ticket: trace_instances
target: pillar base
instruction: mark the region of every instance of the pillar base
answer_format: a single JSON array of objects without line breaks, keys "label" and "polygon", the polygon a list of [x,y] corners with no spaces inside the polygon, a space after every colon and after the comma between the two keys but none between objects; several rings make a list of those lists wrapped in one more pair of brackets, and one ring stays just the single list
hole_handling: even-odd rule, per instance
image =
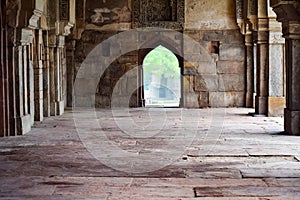
[{"label": "pillar base", "polygon": [[300,135],[300,111],[291,111],[287,109],[285,109],[284,112],[284,125],[285,131],[287,134],[294,135]]},{"label": "pillar base", "polygon": [[56,102],[58,103],[58,107],[56,108],[58,108],[57,113],[57,115],[62,115],[64,112],[65,105],[64,101],[59,101],[61,102]]},{"label": "pillar base", "polygon": [[268,97],[262,97],[256,96],[255,99],[255,114],[258,115],[263,115],[267,116],[268,112]]},{"label": "pillar base", "polygon": [[53,116],[62,115],[64,112],[64,106],[65,108],[64,104],[64,101],[60,101],[58,102],[51,102],[50,106],[51,108],[50,112],[51,116]]},{"label": "pillar base", "polygon": [[247,91],[246,96],[246,107],[249,108],[253,108],[254,106],[254,100],[253,93],[248,93]]},{"label": "pillar base", "polygon": [[285,104],[286,100],[285,97],[269,97],[268,100],[268,116],[271,117],[283,117],[284,115],[284,110],[286,103]]},{"label": "pillar base", "polygon": [[17,121],[18,121],[17,130],[18,128],[17,133],[18,135],[22,135],[30,131],[31,129],[31,115],[28,114],[28,115],[23,116],[18,118]]}]

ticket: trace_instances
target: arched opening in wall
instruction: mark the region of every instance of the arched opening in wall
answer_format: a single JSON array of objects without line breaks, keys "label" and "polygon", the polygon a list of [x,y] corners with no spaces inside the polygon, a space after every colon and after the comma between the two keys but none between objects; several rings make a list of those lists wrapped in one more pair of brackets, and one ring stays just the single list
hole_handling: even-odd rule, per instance
[{"label": "arched opening in wall", "polygon": [[179,61],[174,53],[165,47],[161,45],[159,45],[148,53],[145,57],[143,61],[143,85],[144,103],[145,107],[180,107],[181,91],[181,81]]}]

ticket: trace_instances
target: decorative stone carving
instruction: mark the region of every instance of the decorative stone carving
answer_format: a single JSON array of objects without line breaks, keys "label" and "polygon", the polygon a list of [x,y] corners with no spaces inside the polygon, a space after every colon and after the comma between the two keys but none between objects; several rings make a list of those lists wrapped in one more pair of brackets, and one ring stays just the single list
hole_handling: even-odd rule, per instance
[{"label": "decorative stone carving", "polygon": [[69,18],[69,4],[68,0],[59,0],[59,9],[60,13],[59,16],[60,20],[68,20]]},{"label": "decorative stone carving", "polygon": [[257,31],[258,27],[257,16],[258,7],[257,6],[257,0],[248,0],[248,10],[247,8],[248,12],[247,17],[252,26],[251,25],[251,30],[253,31]]},{"label": "decorative stone carving", "polygon": [[157,0],[153,0],[149,1],[145,0],[133,0],[133,17],[134,27],[158,27],[172,29],[183,29],[184,17],[184,0],[165,0],[161,1]]},{"label": "decorative stone carving", "polygon": [[245,26],[244,11],[244,0],[236,0],[236,17],[237,23],[240,29],[242,34],[245,34]]},{"label": "decorative stone carving", "polygon": [[85,28],[91,30],[107,30],[124,29],[121,27],[125,27],[126,30],[130,28],[131,27],[130,23],[132,20],[130,7],[130,3],[127,1],[118,0],[114,1],[106,2],[108,1],[91,0],[87,0],[85,6],[85,15],[86,19],[85,20],[87,24],[86,24]]}]

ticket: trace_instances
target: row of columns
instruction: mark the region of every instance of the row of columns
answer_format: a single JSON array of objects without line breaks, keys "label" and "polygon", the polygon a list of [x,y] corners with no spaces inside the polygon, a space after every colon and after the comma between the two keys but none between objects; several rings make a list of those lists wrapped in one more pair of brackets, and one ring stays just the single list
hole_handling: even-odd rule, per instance
[{"label": "row of columns", "polygon": [[283,112],[285,105],[285,95],[284,70],[285,66],[284,57],[284,40],[281,36],[281,25],[277,22],[275,13],[272,11],[268,0],[237,0],[237,21],[240,28],[245,37],[246,55],[245,61],[247,82],[246,85],[246,107],[255,107],[255,111],[254,116],[283,116]]},{"label": "row of columns", "polygon": [[[7,9],[11,7],[7,5],[7,1],[1,1],[1,22],[0,43],[1,47],[0,88],[0,136],[11,136],[20,135],[28,132],[35,121],[43,121],[44,117],[59,115],[63,114],[66,103],[66,86],[67,82],[66,65],[66,58],[65,35],[59,34],[54,30],[46,30],[41,28],[39,20],[42,14],[41,10],[35,9],[27,27],[21,27],[21,25],[16,23],[9,23],[7,19],[8,16]],[[43,1],[36,1],[36,8],[43,8]],[[17,11],[22,6],[19,1]],[[18,16],[14,16],[15,21],[18,21]],[[10,9],[9,13],[14,13]]]},{"label": "row of columns", "polygon": [[[300,135],[300,65],[300,1],[278,0],[236,0],[237,10],[237,22],[242,32],[245,36],[246,54],[246,74],[247,80],[246,103],[246,107],[252,107],[253,103],[252,93],[256,93],[255,100],[255,116],[278,116],[284,111],[284,128],[286,133],[294,135]],[[256,69],[256,83],[254,81],[255,67]],[[275,21],[282,22],[282,25]],[[256,84],[256,88],[253,86]]]}]

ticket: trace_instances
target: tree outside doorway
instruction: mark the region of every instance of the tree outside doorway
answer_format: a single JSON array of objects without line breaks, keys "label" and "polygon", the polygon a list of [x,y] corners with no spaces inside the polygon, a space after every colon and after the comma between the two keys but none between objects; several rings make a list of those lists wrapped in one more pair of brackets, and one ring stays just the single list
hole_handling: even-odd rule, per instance
[{"label": "tree outside doorway", "polygon": [[147,54],[143,62],[143,75],[144,89],[145,107],[180,107],[181,89],[180,72],[179,63],[177,58],[174,53],[161,45],[160,45]]}]

